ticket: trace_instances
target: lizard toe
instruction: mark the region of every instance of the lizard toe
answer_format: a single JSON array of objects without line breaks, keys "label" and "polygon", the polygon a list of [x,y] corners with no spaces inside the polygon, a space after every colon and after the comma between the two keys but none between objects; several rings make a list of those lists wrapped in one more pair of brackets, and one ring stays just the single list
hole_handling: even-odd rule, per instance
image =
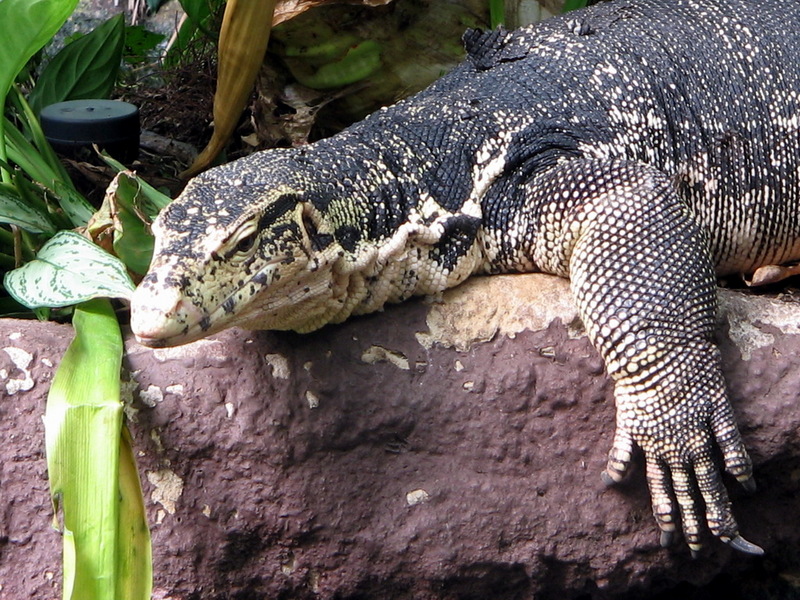
[{"label": "lizard toe", "polygon": [[634,442],[630,434],[619,426],[616,431],[613,443],[608,455],[607,465],[605,471],[601,474],[601,478],[607,486],[611,486],[622,481],[627,474],[630,468],[633,451]]},{"label": "lizard toe", "polygon": [[647,480],[650,491],[653,514],[661,531],[660,542],[663,548],[671,545],[675,537],[676,525],[674,517],[675,509],[672,497],[669,472],[666,466],[662,461],[648,457],[646,462]]},{"label": "lizard toe", "polygon": [[687,468],[683,464],[672,466],[671,470],[674,493],[680,512],[685,540],[693,553],[698,552],[702,547],[701,539],[700,512],[693,493],[692,484],[692,479]]}]

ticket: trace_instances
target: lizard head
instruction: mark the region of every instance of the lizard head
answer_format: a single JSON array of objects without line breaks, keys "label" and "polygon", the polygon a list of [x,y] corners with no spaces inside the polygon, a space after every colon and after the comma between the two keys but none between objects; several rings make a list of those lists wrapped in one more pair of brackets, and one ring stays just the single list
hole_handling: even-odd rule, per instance
[{"label": "lizard head", "polygon": [[139,343],[156,347],[183,344],[232,326],[260,329],[289,329],[304,331],[318,328],[326,322],[322,316],[331,310],[331,268],[343,254],[321,212],[307,199],[309,178],[302,178],[292,166],[292,151],[284,150],[258,154],[211,170],[192,180],[178,198],[165,208],[153,224],[155,239],[154,255],[148,272],[134,294],[131,305],[131,327]]}]

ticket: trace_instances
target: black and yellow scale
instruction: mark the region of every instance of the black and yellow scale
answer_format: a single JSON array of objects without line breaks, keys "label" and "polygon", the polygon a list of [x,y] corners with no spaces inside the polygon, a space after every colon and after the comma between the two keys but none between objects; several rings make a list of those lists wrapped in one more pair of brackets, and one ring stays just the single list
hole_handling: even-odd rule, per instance
[{"label": "black and yellow scale", "polygon": [[703,526],[739,550],[759,554],[762,549],[741,538],[712,451],[715,444],[721,449],[726,468],[747,488],[754,488],[751,463],[734,421],[713,338],[716,308],[716,275],[742,273],[758,281],[776,280],[794,271],[784,264],[800,258],[800,2],[774,0],[615,0],[517,31],[466,32],[467,61],[419,94],[378,112],[337,135],[302,148],[269,150],[211,170],[195,179],[155,222],[156,250],[150,271],[132,301],[132,328],[142,344],[160,346],[186,343],[230,326],[307,332],[415,295],[436,293],[476,274],[541,271],[567,277],[586,329],[616,384],[617,429],[604,479],[618,482],[628,469],[634,444],[643,448],[655,516],[667,546],[681,523],[689,547],[698,550]]}]

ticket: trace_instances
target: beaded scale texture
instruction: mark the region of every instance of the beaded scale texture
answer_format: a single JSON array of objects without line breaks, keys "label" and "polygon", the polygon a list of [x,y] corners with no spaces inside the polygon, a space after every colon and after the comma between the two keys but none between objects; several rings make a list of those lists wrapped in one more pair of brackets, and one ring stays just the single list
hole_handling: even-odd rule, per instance
[{"label": "beaded scale texture", "polygon": [[333,137],[304,147],[261,152],[197,176],[155,222],[156,247],[153,263],[132,301],[132,328],[142,344],[162,346],[186,343],[231,326],[308,332],[416,295],[437,293],[476,274],[541,271],[567,277],[588,334],[616,384],[617,428],[604,478],[609,484],[620,480],[629,467],[634,444],[643,449],[654,514],[667,546],[680,525],[692,551],[699,549],[704,526],[739,550],[757,554],[762,550],[740,536],[713,452],[720,448],[726,469],[749,489],[754,489],[751,463],[736,427],[714,340],[717,275],[767,273],[772,281],[786,273],[776,266],[800,258],[800,101],[800,3],[774,0],[615,0],[516,31],[466,32],[467,61],[421,93],[382,110]]}]

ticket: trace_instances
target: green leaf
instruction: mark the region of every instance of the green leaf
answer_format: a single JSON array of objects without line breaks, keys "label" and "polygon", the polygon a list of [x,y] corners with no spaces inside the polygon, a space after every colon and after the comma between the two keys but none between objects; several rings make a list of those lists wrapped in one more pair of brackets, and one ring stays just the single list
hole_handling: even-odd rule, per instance
[{"label": "green leaf", "polygon": [[149,31],[144,26],[128,26],[125,30],[125,43],[123,57],[126,63],[134,65],[140,64],[146,62],[149,58],[149,53],[157,47],[160,42],[164,40],[165,36],[160,34]]},{"label": "green leaf", "polygon": [[150,533],[148,526],[142,491],[134,456],[131,439],[127,429],[123,427],[120,451],[120,499],[118,532],[116,600],[150,600],[152,583],[152,557]]},{"label": "green leaf", "polygon": [[564,5],[562,11],[564,13],[586,7],[587,3],[587,0],[565,0]]},{"label": "green leaf", "polygon": [[6,137],[8,156],[14,162],[34,181],[40,185],[49,189],[55,194],[63,211],[72,224],[77,227],[85,225],[93,213],[93,209],[89,202],[76,191],[70,179],[59,170],[55,170],[48,160],[13,125],[8,119],[2,119],[6,126]]},{"label": "green leaf", "polygon": [[79,0],[0,0],[0,35],[3,50],[0,54],[0,108],[11,85],[30,58],[49,41],[74,10]]},{"label": "green leaf", "polygon": [[113,245],[114,251],[130,270],[141,275],[146,274],[152,259],[154,244],[154,239],[148,224],[143,221],[141,216],[142,212],[138,207],[144,199],[135,177],[121,173],[114,179],[118,184],[114,194],[116,202],[116,218],[119,225],[119,230],[114,238]]},{"label": "green leaf", "polygon": [[47,307],[63,307],[99,297],[114,297],[129,298],[135,288],[122,262],[79,234],[69,231],[61,231],[48,241],[39,252],[36,259],[5,275],[4,285],[9,294],[20,303],[30,308]]},{"label": "green leaf", "polygon": [[170,67],[178,65],[182,54],[199,38],[198,34],[202,34],[206,39],[216,42],[218,31],[212,31],[213,19],[220,10],[226,0],[180,0],[181,5],[187,17],[178,31],[174,42],[169,49],[164,59],[165,66]]},{"label": "green leaf", "polygon": [[112,91],[120,68],[124,43],[124,18],[121,12],[102,24],[88,34],[66,46],[47,64],[29,98],[29,102],[37,115],[46,105],[67,100],[95,98],[108,98]]},{"label": "green leaf", "polygon": [[147,0],[147,5],[149,13],[154,13],[158,11],[168,0]]},{"label": "green leaf", "polygon": [[150,229],[151,215],[155,215],[158,211],[150,202],[146,192],[143,188],[141,180],[131,171],[123,171],[118,173],[109,185],[102,205],[93,217],[87,229],[87,235],[107,249],[110,238],[114,252],[132,272],[142,275],[146,273],[152,258],[154,239]]},{"label": "green leaf", "polygon": [[122,339],[114,311],[107,300],[94,300],[76,307],[73,319],[75,337],[63,357],[50,388],[45,415],[45,430],[48,472],[55,514],[62,517],[64,556],[64,600],[149,600],[152,581],[151,550],[141,491],[128,436],[122,424],[122,408],[119,378],[123,348]]},{"label": "green leaf", "polygon": [[161,192],[148,183],[143,179],[127,169],[127,167],[103,151],[100,156],[105,162],[119,173],[125,173],[127,177],[135,180],[139,189],[137,193],[141,193],[145,197],[146,202],[143,201],[139,204],[149,218],[155,218],[160,210],[166,207],[173,200],[168,196]]},{"label": "green leaf", "polygon": [[504,0],[489,0],[490,18],[490,25],[492,29],[496,29],[499,26],[505,24],[505,4]]},{"label": "green leaf", "polygon": [[[2,48],[0,55],[0,160],[6,161],[5,120],[1,118],[5,113],[6,97],[11,86],[32,56],[46,44],[58,30],[77,6],[78,0],[0,0],[0,37]],[[10,172],[6,169],[0,166],[0,175],[7,184],[10,180]]]},{"label": "green leaf", "polygon": [[221,1],[218,0],[212,3],[208,0],[180,0],[180,3],[189,21],[193,22],[196,28],[201,28],[206,20],[219,8]]},{"label": "green leaf", "polygon": [[56,227],[46,213],[23,201],[12,187],[0,184],[0,223],[6,223],[16,225],[23,229],[32,233],[55,233]]}]

